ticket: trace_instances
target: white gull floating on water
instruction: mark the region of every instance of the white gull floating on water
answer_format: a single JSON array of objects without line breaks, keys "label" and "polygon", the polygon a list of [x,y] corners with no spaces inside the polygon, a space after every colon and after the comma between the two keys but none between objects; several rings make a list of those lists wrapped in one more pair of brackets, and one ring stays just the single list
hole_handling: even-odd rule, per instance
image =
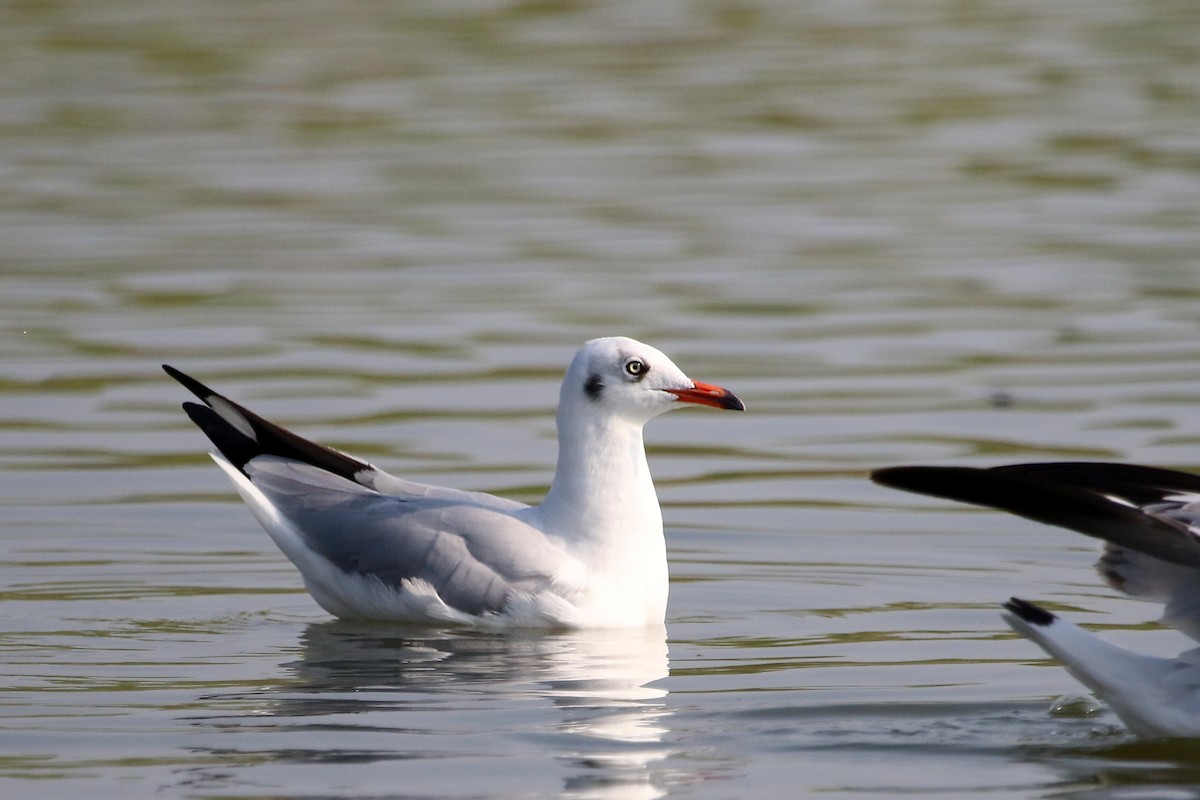
[{"label": "white gull floating on water", "polygon": [[350,455],[310,442],[256,415],[170,366],[163,368],[206,404],[184,403],[185,410],[218,449],[212,456],[279,548],[297,566],[313,599],[334,616],[362,620],[463,624],[490,627],[638,627],[663,625],[668,593],[668,575],[662,517],[645,455],[642,430],[648,420],[685,402],[742,411],[745,405],[727,389],[692,381],[659,350],[626,337],[610,337],[588,341],[572,359],[561,388],[557,416],[559,461],[549,493],[536,507],[486,494],[411,482],[386,473]]},{"label": "white gull floating on water", "polygon": [[[1071,529],[1106,541],[1097,569],[1110,586],[1132,597],[1166,605],[1161,621],[1200,641],[1200,476],[1138,465],[1073,462],[1011,465],[987,469],[959,467],[895,467],[874,471],[871,479],[886,486],[1005,510],[1034,520]],[[1200,737],[1200,648],[1188,650],[1173,659],[1141,655],[1116,646],[1030,602],[1014,598],[1005,604],[1005,620],[1020,634],[1036,643],[1106,702],[1130,729],[1144,737]]]}]

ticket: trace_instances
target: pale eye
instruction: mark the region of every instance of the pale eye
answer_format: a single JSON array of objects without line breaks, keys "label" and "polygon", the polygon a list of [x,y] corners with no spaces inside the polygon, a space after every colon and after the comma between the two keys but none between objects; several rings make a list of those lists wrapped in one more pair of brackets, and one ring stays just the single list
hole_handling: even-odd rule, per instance
[{"label": "pale eye", "polygon": [[642,377],[649,369],[644,362],[635,358],[629,360],[625,365],[625,370],[627,374],[633,377],[638,378]]}]

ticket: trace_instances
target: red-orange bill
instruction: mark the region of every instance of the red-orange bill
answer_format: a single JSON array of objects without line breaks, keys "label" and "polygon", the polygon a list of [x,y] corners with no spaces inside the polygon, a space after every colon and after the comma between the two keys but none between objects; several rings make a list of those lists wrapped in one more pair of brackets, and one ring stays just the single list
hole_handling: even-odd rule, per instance
[{"label": "red-orange bill", "polygon": [[745,410],[745,405],[738,397],[728,390],[718,386],[697,381],[692,389],[670,389],[666,391],[677,396],[682,401],[715,407],[721,409],[741,411]]}]

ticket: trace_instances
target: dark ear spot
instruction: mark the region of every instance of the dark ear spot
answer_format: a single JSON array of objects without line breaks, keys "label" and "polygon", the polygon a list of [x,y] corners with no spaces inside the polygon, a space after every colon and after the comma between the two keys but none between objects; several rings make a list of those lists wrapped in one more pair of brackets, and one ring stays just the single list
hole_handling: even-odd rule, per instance
[{"label": "dark ear spot", "polygon": [[584,386],[584,390],[589,399],[595,401],[599,399],[602,393],[604,386],[602,377],[597,373],[591,373],[585,382]]}]

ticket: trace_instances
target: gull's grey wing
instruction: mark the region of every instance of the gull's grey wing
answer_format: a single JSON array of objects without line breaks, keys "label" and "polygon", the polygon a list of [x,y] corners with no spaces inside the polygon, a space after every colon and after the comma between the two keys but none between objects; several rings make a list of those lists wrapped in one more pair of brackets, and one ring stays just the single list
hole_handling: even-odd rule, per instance
[{"label": "gull's grey wing", "polygon": [[513,511],[529,507],[526,503],[482,492],[474,492],[448,487],[420,483],[403,479],[373,467],[369,472],[361,472],[356,477],[357,482],[384,495],[397,497],[403,499],[420,499],[439,500],[476,505],[485,508]]},{"label": "gull's grey wing", "polygon": [[399,590],[404,581],[418,579],[432,586],[447,605],[470,614],[501,611],[513,591],[535,592],[551,585],[567,557],[540,532],[505,509],[444,497],[404,497],[383,495],[315,467],[284,459],[261,457],[246,463],[242,471],[304,538],[305,545],[347,573],[374,578]]},{"label": "gull's grey wing", "polygon": [[1096,566],[1099,573],[1112,588],[1137,599],[1164,604],[1164,610],[1159,622],[1175,628],[1200,642],[1200,569],[1180,565],[1155,558],[1133,549],[1106,542],[1103,554]]}]

